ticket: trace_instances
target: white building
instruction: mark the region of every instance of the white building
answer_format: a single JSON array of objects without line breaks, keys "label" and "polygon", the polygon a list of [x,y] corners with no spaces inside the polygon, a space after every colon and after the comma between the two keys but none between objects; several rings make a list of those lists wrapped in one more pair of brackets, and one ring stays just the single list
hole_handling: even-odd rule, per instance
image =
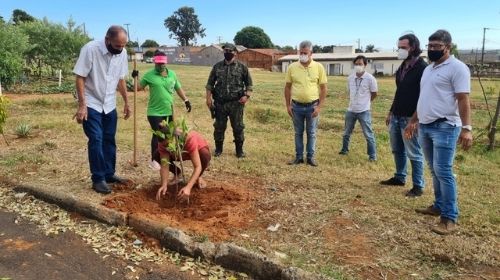
[{"label": "white building", "polygon": [[[402,61],[397,59],[398,53],[396,52],[384,52],[362,53],[358,53],[343,51],[336,53],[313,53],[312,58],[316,61],[322,63],[328,75],[332,76],[335,75],[339,75],[348,76],[353,70],[353,60],[359,55],[364,55],[368,60],[368,64],[365,71],[375,75],[392,75],[396,72]],[[293,62],[298,61],[299,56],[296,54],[294,55],[288,55],[283,57],[278,60],[281,64],[283,72],[286,72],[289,65]],[[427,57],[427,53],[425,50],[421,55],[426,59]]]}]

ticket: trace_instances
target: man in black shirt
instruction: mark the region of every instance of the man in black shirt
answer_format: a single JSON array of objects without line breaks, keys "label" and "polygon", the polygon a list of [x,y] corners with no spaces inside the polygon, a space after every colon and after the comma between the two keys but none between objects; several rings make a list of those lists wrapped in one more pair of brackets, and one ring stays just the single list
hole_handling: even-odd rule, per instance
[{"label": "man in black shirt", "polygon": [[422,52],[418,38],[412,34],[407,34],[400,37],[398,43],[398,58],[404,60],[396,72],[396,93],[391,107],[386,119],[386,124],[389,128],[391,146],[395,161],[396,171],[392,178],[379,182],[383,185],[389,185],[404,186],[406,181],[407,169],[407,158],[409,158],[412,166],[412,174],[413,188],[406,193],[406,196],[413,197],[417,197],[422,195],[424,186],[424,163],[423,154],[416,135],[409,139],[404,139],[404,130],[411,117],[415,112],[420,92],[420,81],[424,70],[427,64],[420,56]]}]

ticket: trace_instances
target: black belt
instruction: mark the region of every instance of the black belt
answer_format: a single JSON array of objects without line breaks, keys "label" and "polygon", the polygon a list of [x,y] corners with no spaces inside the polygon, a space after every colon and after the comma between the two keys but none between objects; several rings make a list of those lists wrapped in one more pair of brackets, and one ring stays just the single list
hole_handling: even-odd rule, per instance
[{"label": "black belt", "polygon": [[444,116],[443,118],[439,118],[437,119],[433,122],[431,123],[439,123],[447,121],[447,120]]},{"label": "black belt", "polygon": [[317,103],[318,101],[319,103],[319,99],[317,99],[313,101],[308,103],[301,103],[294,100],[292,100],[293,103],[299,106],[303,106],[305,107],[313,105]]}]

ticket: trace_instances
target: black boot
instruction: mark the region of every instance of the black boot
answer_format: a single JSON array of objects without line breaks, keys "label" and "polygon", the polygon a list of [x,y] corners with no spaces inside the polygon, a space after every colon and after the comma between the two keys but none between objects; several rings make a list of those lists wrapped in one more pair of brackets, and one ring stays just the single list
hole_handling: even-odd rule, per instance
[{"label": "black boot", "polygon": [[242,158],[246,156],[246,155],[243,150],[243,142],[235,142],[236,153],[236,157],[238,158]]},{"label": "black boot", "polygon": [[215,144],[216,148],[214,154],[215,157],[219,157],[222,154],[223,150],[223,142],[216,142]]}]

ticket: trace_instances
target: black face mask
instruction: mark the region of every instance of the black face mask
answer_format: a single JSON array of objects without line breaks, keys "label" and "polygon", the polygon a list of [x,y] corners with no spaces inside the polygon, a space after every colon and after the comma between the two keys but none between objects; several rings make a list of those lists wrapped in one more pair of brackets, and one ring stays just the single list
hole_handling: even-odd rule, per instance
[{"label": "black face mask", "polygon": [[224,55],[225,60],[227,61],[231,61],[234,57],[234,53],[229,52],[225,52]]},{"label": "black face mask", "polygon": [[440,59],[444,56],[444,50],[428,50],[428,56],[429,60],[434,62],[439,60]]},{"label": "black face mask", "polygon": [[121,54],[121,53],[123,49],[118,49],[114,48],[111,44],[107,44],[106,47],[109,52],[114,55],[116,55]]}]

